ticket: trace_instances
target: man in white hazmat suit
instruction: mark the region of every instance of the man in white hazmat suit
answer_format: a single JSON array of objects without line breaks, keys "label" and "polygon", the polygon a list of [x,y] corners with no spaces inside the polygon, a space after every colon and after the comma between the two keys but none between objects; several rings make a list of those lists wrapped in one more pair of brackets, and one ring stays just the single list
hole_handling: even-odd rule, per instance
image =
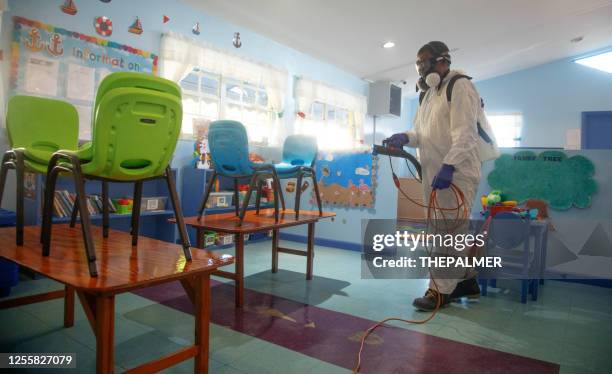
[{"label": "man in white hazmat suit", "polygon": [[[452,100],[447,100],[446,87],[452,77],[460,73],[449,68],[451,60],[448,47],[442,42],[434,41],[425,45],[418,51],[416,65],[420,77],[418,85],[421,90],[420,104],[415,118],[413,130],[393,135],[387,141],[389,146],[399,148],[406,146],[417,148],[422,168],[422,182],[425,200],[428,204],[432,189],[437,189],[437,201],[442,208],[453,208],[457,206],[457,200],[450,187],[451,182],[463,191],[469,213],[473,203],[481,175],[481,161],[478,148],[479,129],[477,125],[479,114],[483,111],[479,94],[469,79],[455,79],[452,88]],[[481,291],[475,278],[476,272],[472,269],[458,268],[435,269],[432,274],[440,294],[441,306],[445,306],[452,300],[463,296],[478,297]],[[419,310],[430,311],[435,308],[438,296],[432,280],[424,297],[414,299],[413,305]],[[449,249],[435,247],[433,251],[439,253]],[[463,254],[453,250],[455,256],[467,256],[467,251]],[[445,212],[446,216],[456,217],[455,212]]]}]

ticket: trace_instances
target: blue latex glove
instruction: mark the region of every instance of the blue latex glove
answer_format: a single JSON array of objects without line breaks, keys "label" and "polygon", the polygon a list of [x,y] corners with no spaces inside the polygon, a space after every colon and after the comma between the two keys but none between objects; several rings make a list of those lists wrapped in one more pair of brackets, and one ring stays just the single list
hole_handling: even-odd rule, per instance
[{"label": "blue latex glove", "polygon": [[455,169],[453,165],[443,164],[439,171],[432,181],[431,187],[434,189],[448,189],[452,181],[453,175]]},{"label": "blue latex glove", "polygon": [[388,147],[397,148],[401,149],[403,146],[409,142],[408,135],[404,133],[397,133],[388,138],[384,140],[384,143],[386,143]]}]

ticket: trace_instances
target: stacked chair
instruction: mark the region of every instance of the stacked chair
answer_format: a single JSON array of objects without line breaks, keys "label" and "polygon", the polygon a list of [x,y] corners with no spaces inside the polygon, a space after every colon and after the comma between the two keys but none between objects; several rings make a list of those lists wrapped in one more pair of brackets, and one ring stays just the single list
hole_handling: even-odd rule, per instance
[{"label": "stacked chair", "polygon": [[[91,234],[91,223],[86,203],[85,180],[100,180],[103,184],[103,202],[108,205],[108,182],[134,183],[134,205],[132,215],[132,245],[137,244],[143,181],[159,178],[166,179],[186,260],[191,261],[190,245],[173,176],[169,165],[177,143],[182,121],[182,106],[180,88],[173,82],[153,76],[135,73],[114,73],[105,78],[98,90],[94,106],[92,141],[81,148],[77,148],[78,130],[78,120],[75,109],[68,104],[46,99],[16,97],[10,100],[7,126],[13,149],[6,152],[3,159],[0,184],[1,194],[8,169],[16,169],[18,175],[18,217],[21,213],[21,229],[18,225],[17,240],[23,242],[23,202],[19,202],[23,197],[23,173],[25,169],[47,174],[43,206],[43,221],[41,235],[43,256],[49,256],[51,247],[53,199],[58,175],[72,175],[75,184],[76,198],[72,216],[72,226],[79,211],[90,275],[97,276],[95,249]],[[108,236],[108,207],[103,208],[105,235]],[[30,140],[24,133],[38,139]],[[54,117],[43,110],[54,113]]]},{"label": "stacked chair", "polygon": [[77,151],[79,127],[78,115],[76,109],[68,103],[56,100],[29,96],[18,95],[11,98],[8,103],[6,123],[7,133],[11,149],[5,152],[2,161],[0,172],[0,202],[2,199],[8,170],[14,169],[16,173],[16,245],[23,245],[24,215],[24,175],[26,171],[34,173],[45,174],[53,153],[61,149],[73,151]]},{"label": "stacked chair", "polygon": [[[209,181],[206,187],[200,206],[197,219],[200,220],[204,212],[209,195],[218,177],[232,178],[234,182],[234,190],[235,213],[238,218],[242,225],[253,190],[258,186],[258,195],[261,196],[261,186],[266,179],[273,178],[274,202],[274,215],[277,222],[279,217],[279,210],[278,206],[280,183],[273,164],[254,163],[249,160],[248,139],[246,129],[240,122],[228,120],[221,120],[211,123],[208,135],[208,140],[212,163],[214,167]],[[250,178],[249,187],[240,210],[238,203],[238,185],[241,178]]]}]

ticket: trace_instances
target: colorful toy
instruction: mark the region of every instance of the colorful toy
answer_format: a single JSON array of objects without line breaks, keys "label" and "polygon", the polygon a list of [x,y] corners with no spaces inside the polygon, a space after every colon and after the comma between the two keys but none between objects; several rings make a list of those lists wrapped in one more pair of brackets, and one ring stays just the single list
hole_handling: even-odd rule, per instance
[{"label": "colorful toy", "polygon": [[131,214],[132,212],[133,204],[133,200],[128,198],[120,198],[118,199],[114,199],[113,202],[116,208],[117,213],[120,214]]},{"label": "colorful toy", "polygon": [[194,142],[194,150],[193,154],[194,158],[194,167],[198,169],[203,169],[207,170],[212,168],[209,151],[207,151],[208,147],[208,143],[206,139],[202,139]]},{"label": "colorful toy", "polygon": [[518,207],[518,202],[514,200],[506,200],[506,196],[499,190],[493,190],[487,195],[481,196],[482,212],[480,213],[486,217],[494,217],[497,213],[504,212],[514,212],[525,218],[530,218],[534,219],[538,215],[527,207],[524,208]]}]

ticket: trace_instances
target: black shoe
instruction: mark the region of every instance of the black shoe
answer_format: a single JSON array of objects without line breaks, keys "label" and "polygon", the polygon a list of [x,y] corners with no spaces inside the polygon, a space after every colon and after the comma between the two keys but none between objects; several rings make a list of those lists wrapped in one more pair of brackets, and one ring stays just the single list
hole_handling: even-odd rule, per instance
[{"label": "black shoe", "polygon": [[423,297],[417,298],[413,301],[413,306],[421,311],[430,312],[435,309],[438,302],[438,297],[440,297],[440,308],[446,307],[450,303],[450,299],[448,294],[441,294],[434,290],[428,289],[426,293]]},{"label": "black shoe", "polygon": [[449,299],[454,301],[459,299],[462,297],[466,297],[469,299],[478,299],[480,296],[480,289],[477,281],[474,277],[469,279],[466,279],[458,283],[454,291],[449,295]]}]

